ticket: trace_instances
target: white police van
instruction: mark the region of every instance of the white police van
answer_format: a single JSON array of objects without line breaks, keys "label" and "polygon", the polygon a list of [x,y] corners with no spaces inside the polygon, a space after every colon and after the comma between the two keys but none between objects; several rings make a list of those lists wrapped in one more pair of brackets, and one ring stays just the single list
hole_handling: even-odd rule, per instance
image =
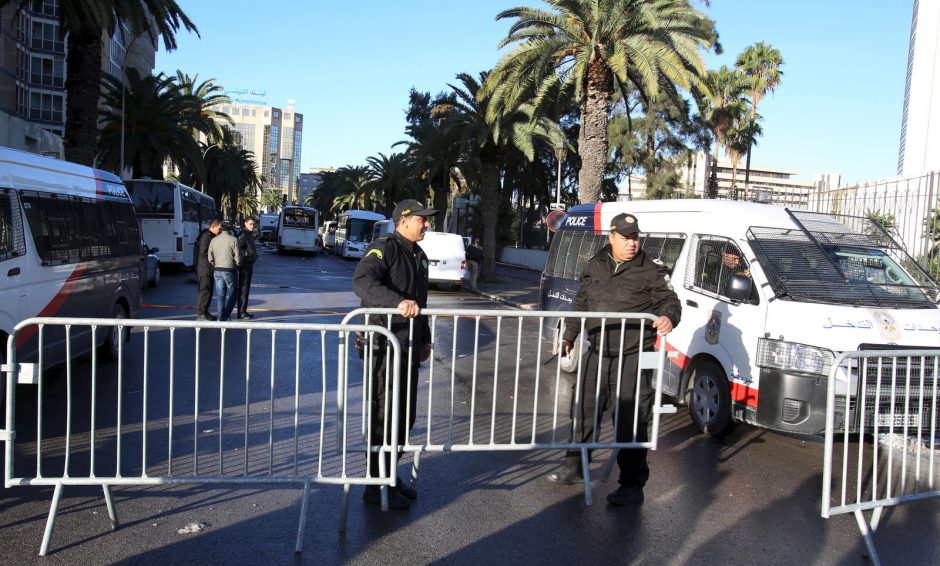
[{"label": "white police van", "polygon": [[[579,278],[588,260],[606,243],[611,219],[626,211],[638,217],[643,251],[671,268],[671,281],[682,304],[681,323],[668,336],[668,355],[664,392],[688,403],[692,418],[701,431],[723,433],[733,419],[773,429],[801,433],[819,433],[825,430],[825,400],[830,366],[838,352],[892,348],[932,349],[940,345],[940,309],[938,305],[938,283],[872,219],[829,215],[749,202],[706,200],[660,200],[573,206],[554,238],[541,283],[540,310],[569,310],[577,292]],[[856,374],[841,377],[836,386],[837,396],[850,395],[854,414],[860,384]],[[874,411],[875,399],[865,399],[866,411]],[[836,415],[851,424],[858,415]],[[557,321],[549,321],[557,343]],[[865,395],[874,397],[874,388],[868,388]],[[930,399],[911,399],[930,405]]]},{"label": "white police van", "polygon": [[[467,273],[466,253],[463,237],[457,234],[427,230],[424,234],[424,238],[418,243],[427,256],[429,263],[429,283],[457,289],[462,285]],[[373,226],[372,241],[384,234],[393,232],[395,227],[392,220],[380,220]]]}]

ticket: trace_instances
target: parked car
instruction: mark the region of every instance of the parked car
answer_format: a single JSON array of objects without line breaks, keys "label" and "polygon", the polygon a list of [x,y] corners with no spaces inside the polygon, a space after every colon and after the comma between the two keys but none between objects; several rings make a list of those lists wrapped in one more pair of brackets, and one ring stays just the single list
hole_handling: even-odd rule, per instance
[{"label": "parked car", "polygon": [[159,249],[149,247],[146,242],[142,240],[141,243],[143,272],[142,275],[141,284],[142,288],[159,286],[160,276],[160,264],[159,257],[156,255]]}]

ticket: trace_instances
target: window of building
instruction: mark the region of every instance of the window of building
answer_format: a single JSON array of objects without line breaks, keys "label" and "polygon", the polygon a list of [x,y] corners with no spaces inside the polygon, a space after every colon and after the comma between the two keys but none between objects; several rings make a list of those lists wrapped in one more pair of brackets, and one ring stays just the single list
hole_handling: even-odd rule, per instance
[{"label": "window of building", "polygon": [[257,110],[253,109],[251,111],[251,116],[254,117],[256,116],[256,111]]},{"label": "window of building", "polygon": [[31,58],[31,64],[30,81],[32,84],[50,87],[64,87],[65,63],[63,59],[49,56],[33,55]]},{"label": "window of building", "polygon": [[33,49],[41,49],[58,53],[64,53],[64,42],[60,33],[58,24],[36,20],[32,22],[31,45]]},{"label": "window of building", "polygon": [[272,114],[272,117],[275,118],[280,118],[280,112],[276,110],[274,110]]},{"label": "window of building", "polygon": [[241,112],[239,108],[235,108],[233,107],[230,115],[237,116],[241,115]]},{"label": "window of building", "polygon": [[59,16],[59,0],[34,0],[33,10],[37,13],[47,16],[58,18]]},{"label": "window of building", "polygon": [[287,121],[291,120],[291,113],[285,113],[284,118]]},{"label": "window of building", "polygon": [[64,99],[62,94],[53,93],[38,91],[31,91],[30,96],[29,119],[57,122],[63,122],[63,117]]},{"label": "window of building", "polygon": [[269,117],[269,111],[265,110],[263,115],[265,118]]}]

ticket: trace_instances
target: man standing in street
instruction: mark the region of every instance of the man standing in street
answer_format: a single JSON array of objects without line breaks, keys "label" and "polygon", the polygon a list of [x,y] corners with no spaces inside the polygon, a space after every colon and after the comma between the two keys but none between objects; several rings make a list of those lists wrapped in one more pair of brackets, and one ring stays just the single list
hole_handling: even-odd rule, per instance
[{"label": "man standing in street", "polygon": [[237,284],[236,279],[241,260],[238,248],[238,240],[232,235],[230,226],[223,226],[221,232],[209,243],[208,258],[213,267],[214,291],[216,298],[219,321],[228,321],[235,304],[235,296],[237,292]]},{"label": "man standing in street", "polygon": [[238,289],[236,297],[236,310],[238,319],[250,319],[254,317],[247,312],[248,301],[254,264],[258,257],[254,233],[257,223],[256,219],[249,217],[243,221],[243,229],[238,238],[238,247],[241,257],[241,263],[239,268],[237,281]]},{"label": "man standing in street", "polygon": [[[647,442],[653,397],[649,371],[642,372],[638,394],[636,381],[640,350],[641,325],[648,325],[648,321],[629,320],[623,328],[619,320],[587,319],[584,327],[591,343],[579,391],[577,382],[572,386],[572,414],[574,442],[592,442],[596,422],[598,438],[604,410],[613,408],[612,415],[616,428],[616,442],[634,442]],[[680,320],[681,304],[671,285],[668,269],[660,262],[651,259],[640,249],[638,219],[631,214],[619,214],[612,219],[608,242],[587,264],[581,277],[579,290],[572,306],[572,312],[652,313],[658,316],[651,329],[643,328],[644,349],[651,349],[658,335],[667,335]],[[619,488],[607,496],[609,503],[616,506],[640,504],[644,500],[643,488],[649,477],[646,449],[620,449],[616,457],[620,471]],[[583,481],[579,451],[568,451],[563,469],[549,475],[548,479],[554,483],[571,484]],[[579,321],[572,320],[565,327],[562,344],[562,355],[569,355],[580,330]],[[618,405],[617,382],[622,359],[622,370]],[[576,403],[576,393],[580,393],[580,403]]]},{"label": "man standing in street", "polygon": [[198,237],[194,247],[194,259],[193,264],[197,274],[198,282],[197,315],[197,320],[216,320],[208,311],[213,295],[213,268],[208,259],[208,252],[211,240],[221,232],[222,222],[218,219],[212,219],[208,227],[202,231]]},{"label": "man standing in street", "polygon": [[484,253],[480,244],[479,238],[475,238],[472,244],[466,248],[466,256],[468,268],[468,287],[472,289],[477,289],[478,281],[482,262],[484,258]]},{"label": "man standing in street", "polygon": [[[426,316],[421,316],[419,311],[427,306],[428,282],[428,259],[419,244],[429,226],[428,217],[434,215],[436,211],[413,199],[406,199],[397,204],[392,217],[396,231],[377,238],[369,247],[353,274],[353,290],[360,299],[362,307],[376,307],[397,308],[400,314],[392,317],[391,329],[402,346],[400,365],[400,394],[397,400],[400,417],[398,431],[399,444],[403,442],[415,421],[418,374],[419,364],[430,356],[431,348],[430,327]],[[386,416],[386,375],[387,365],[385,340],[377,340],[372,352],[372,388],[369,395],[371,422],[370,440],[373,447],[389,443],[391,439],[383,433],[386,427],[386,417],[391,414],[391,408]],[[395,487],[389,491],[388,502],[392,509],[408,509],[417,496],[416,490],[398,478]],[[367,486],[364,496],[366,502],[378,505],[381,499],[378,486]],[[372,452],[369,461],[371,478],[379,475],[378,453]],[[409,319],[413,319],[413,334],[409,343]],[[406,422],[405,414],[410,415],[410,422]],[[390,454],[385,466],[390,465]]]}]

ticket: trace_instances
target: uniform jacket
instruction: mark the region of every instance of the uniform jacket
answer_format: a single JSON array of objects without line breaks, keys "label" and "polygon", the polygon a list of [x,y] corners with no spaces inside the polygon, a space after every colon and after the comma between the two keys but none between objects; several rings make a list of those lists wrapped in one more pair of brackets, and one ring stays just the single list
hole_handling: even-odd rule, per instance
[{"label": "uniform jacket", "polygon": [[209,261],[207,256],[210,242],[214,238],[214,234],[205,228],[198,237],[194,249],[194,266],[199,277],[211,277],[213,273],[213,266]]},{"label": "uniform jacket", "polygon": [[[352,282],[353,290],[360,299],[362,307],[372,307],[395,308],[404,300],[415,300],[421,309],[427,308],[428,280],[428,260],[424,252],[418,244],[410,242],[396,232],[392,232],[376,239],[369,247],[356,268]],[[426,344],[432,342],[427,316],[418,316],[415,322],[415,343]],[[397,333],[403,331],[407,332],[408,322],[402,317],[397,315],[392,318],[392,330]]]},{"label": "uniform jacket", "polygon": [[[650,313],[659,316],[667,316],[675,326],[680,322],[681,304],[670,283],[668,270],[665,266],[655,262],[641,251],[631,260],[620,265],[618,271],[614,274],[614,263],[610,256],[610,246],[606,245],[588,263],[581,277],[580,287],[572,306],[572,311],[584,311],[630,313]],[[609,352],[620,350],[621,324],[619,320],[607,319],[605,325],[605,349]],[[625,352],[636,351],[638,347],[640,325],[627,321],[623,344]],[[601,326],[601,319],[587,319],[585,323],[586,333],[591,337],[592,347],[599,348],[598,336]],[[580,320],[568,318],[563,338],[573,342],[580,331]],[[648,324],[644,332],[644,347],[648,348],[655,342],[656,332]]]},{"label": "uniform jacket", "polygon": [[258,257],[254,233],[244,229],[238,236],[238,246],[242,259],[241,268],[250,267],[256,261]]},{"label": "uniform jacket", "polygon": [[240,264],[241,259],[238,247],[238,241],[232,234],[226,231],[223,231],[210,242],[208,253],[209,262],[213,265],[215,271],[235,271]]}]

